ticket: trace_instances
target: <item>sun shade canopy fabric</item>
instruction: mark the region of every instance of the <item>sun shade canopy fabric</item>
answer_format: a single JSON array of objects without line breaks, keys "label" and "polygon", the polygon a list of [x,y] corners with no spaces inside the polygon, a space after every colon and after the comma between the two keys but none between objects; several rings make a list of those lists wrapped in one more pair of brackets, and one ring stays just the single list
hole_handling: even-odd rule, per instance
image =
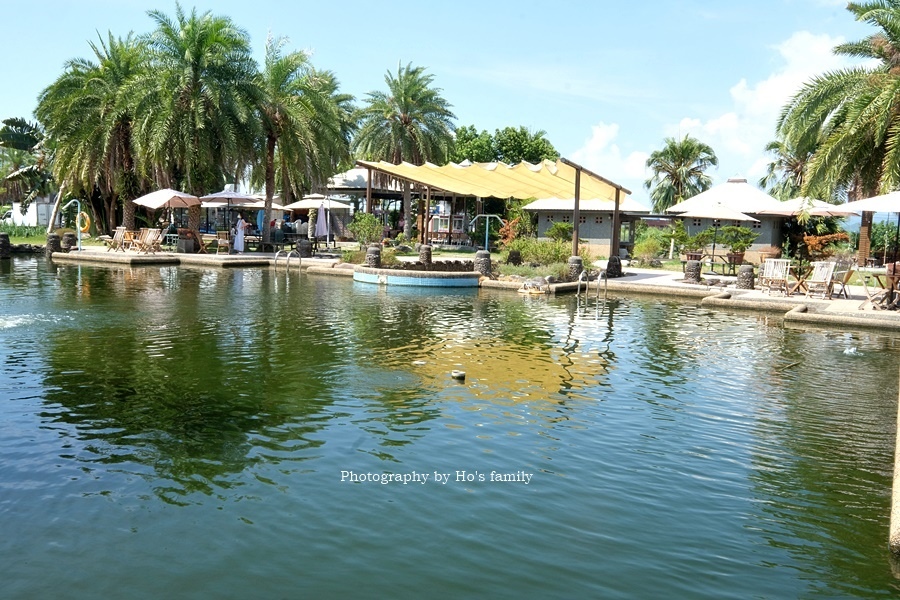
[{"label": "sun shade canopy fabric", "polygon": [[[523,162],[516,165],[508,165],[503,162],[463,164],[450,163],[441,167],[430,163],[418,166],[405,162],[397,165],[383,161],[357,161],[358,165],[380,171],[400,179],[408,180],[451,193],[470,196],[525,199],[534,198],[571,198],[575,193],[576,168],[562,160],[556,161],[546,160],[538,164]],[[582,169],[580,180],[580,198],[585,199],[597,199],[615,201],[616,189],[620,190],[620,202],[624,200],[631,191]]]}]

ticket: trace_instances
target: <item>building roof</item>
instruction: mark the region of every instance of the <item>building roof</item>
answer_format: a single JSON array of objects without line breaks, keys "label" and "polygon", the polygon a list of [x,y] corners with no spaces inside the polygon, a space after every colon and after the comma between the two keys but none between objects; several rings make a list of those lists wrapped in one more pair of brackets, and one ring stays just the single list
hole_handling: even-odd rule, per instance
[{"label": "building roof", "polygon": [[680,213],[710,208],[720,204],[726,207],[743,213],[758,214],[763,210],[776,209],[782,205],[780,201],[748,183],[745,178],[731,178],[726,182],[713,187],[706,191],[685,200],[667,209],[671,213]]},{"label": "building roof", "polygon": [[450,163],[441,167],[430,163],[418,166],[405,162],[397,165],[382,161],[356,161],[359,166],[373,169],[397,178],[412,181],[436,189],[466,196],[528,199],[563,198],[575,196],[575,178],[580,180],[580,197],[582,202],[586,199],[614,201],[618,195],[621,203],[630,194],[629,190],[564,159],[555,162],[547,160],[537,164],[522,162],[513,166],[502,162],[484,163]]},{"label": "building roof", "polygon": [[[572,212],[574,208],[574,198],[546,198],[537,200],[522,207],[524,210],[535,211]],[[615,201],[599,199],[581,199],[579,203],[579,211],[584,212],[613,212],[615,208]],[[625,197],[620,202],[619,211],[633,213],[650,213],[649,209],[629,197]]]}]

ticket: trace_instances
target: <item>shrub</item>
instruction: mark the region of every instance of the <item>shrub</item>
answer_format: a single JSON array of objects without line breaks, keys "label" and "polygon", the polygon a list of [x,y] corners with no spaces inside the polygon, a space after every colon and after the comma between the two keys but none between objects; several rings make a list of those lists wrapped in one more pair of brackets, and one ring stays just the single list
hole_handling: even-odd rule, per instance
[{"label": "shrub", "polygon": [[[501,258],[504,262],[508,260],[508,254],[511,249],[519,251],[524,264],[550,265],[556,263],[566,264],[571,254],[571,241],[552,240],[548,241],[531,238],[516,238],[505,248]],[[592,264],[593,258],[587,248],[583,246],[579,248],[579,253],[585,265]]]},{"label": "shrub", "polygon": [[545,232],[546,236],[555,241],[566,241],[571,242],[573,236],[574,228],[571,223],[555,222]]},{"label": "shrub", "polygon": [[639,264],[649,264],[660,256],[662,251],[662,246],[658,239],[652,236],[646,236],[645,238],[636,242],[632,250],[632,255]]},{"label": "shrub", "polygon": [[361,246],[366,246],[367,244],[381,240],[383,232],[383,227],[376,217],[372,214],[364,212],[355,213],[353,221],[346,227],[354,236]]}]

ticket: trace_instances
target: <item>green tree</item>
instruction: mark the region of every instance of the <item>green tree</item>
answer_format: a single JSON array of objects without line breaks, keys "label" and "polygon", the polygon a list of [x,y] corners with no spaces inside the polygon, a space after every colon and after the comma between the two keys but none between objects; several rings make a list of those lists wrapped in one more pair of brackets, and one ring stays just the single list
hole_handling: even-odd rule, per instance
[{"label": "green tree", "polygon": [[37,116],[56,143],[54,173],[56,180],[81,197],[90,199],[97,191],[107,217],[107,226],[110,231],[115,227],[115,205],[120,198],[125,197],[125,226],[134,228],[134,205],[132,200],[140,191],[135,170],[133,139],[133,103],[129,88],[134,79],[143,72],[147,57],[145,47],[130,34],[124,39],[117,39],[110,33],[107,41],[100,39],[99,44],[89,43],[97,62],[77,58],[67,62],[64,73],[41,93],[36,111]]},{"label": "green tree", "polygon": [[460,162],[467,159],[473,162],[488,162],[501,161],[510,164],[516,164],[522,161],[538,163],[546,159],[555,160],[559,158],[559,153],[547,139],[544,131],[532,132],[523,126],[497,129],[493,135],[483,129],[479,134],[474,125],[457,128],[455,141],[451,156],[452,162]]},{"label": "green tree", "polygon": [[[276,170],[276,147],[285,202],[290,202],[291,190],[300,188],[304,182],[310,187],[322,183],[337,170],[338,165],[349,162],[349,136],[352,111],[349,107],[347,98],[337,94],[337,81],[330,72],[319,73],[312,67],[305,52],[282,52],[286,39],[267,39],[265,65],[257,77],[258,93],[258,109],[262,125],[264,154],[262,161],[264,173],[266,222],[271,221],[271,204],[275,194]],[[267,241],[270,234],[268,227],[263,229],[263,240]]]},{"label": "green tree", "polygon": [[458,163],[468,160],[475,163],[484,162],[491,162],[497,160],[493,137],[485,130],[478,132],[474,125],[460,127],[456,128],[454,143],[450,156],[450,161]]},{"label": "green tree", "polygon": [[376,242],[382,238],[383,231],[383,227],[376,216],[370,213],[356,212],[353,220],[347,227],[360,244],[361,248],[372,242]]},{"label": "green tree", "polygon": [[7,158],[16,160],[9,164],[10,170],[5,176],[6,183],[18,192],[17,200],[21,202],[23,214],[32,200],[38,197],[50,194],[54,186],[52,175],[52,152],[49,151],[45,133],[38,123],[33,123],[21,118],[12,118],[3,120],[3,126],[0,130],[0,148],[5,149]]},{"label": "green tree", "polygon": [[[251,56],[248,34],[226,17],[215,16],[208,12],[198,16],[195,8],[188,16],[177,3],[174,20],[156,9],[148,13],[157,28],[147,37],[151,66],[146,77],[140,79],[133,92],[140,100],[136,107],[139,154],[143,173],[151,178],[157,186],[177,188],[199,195],[222,187],[226,179],[254,154],[253,142],[257,139],[258,122],[254,110],[258,96],[256,81],[257,68]],[[199,225],[198,210],[190,213],[191,226]]]},{"label": "green tree", "polygon": [[708,168],[718,165],[718,160],[712,148],[689,135],[685,135],[681,140],[666,137],[663,149],[652,152],[645,165],[653,171],[653,176],[644,182],[645,187],[649,190],[654,212],[663,213],[666,209],[711,187],[711,178],[705,173]]},{"label": "green tree", "polygon": [[550,142],[545,138],[546,132],[541,130],[533,132],[522,126],[517,127],[506,127],[495,132],[494,139],[497,159],[508,164],[516,164],[522,161],[533,163],[538,163],[545,159],[554,160],[559,159],[559,154]]},{"label": "green tree", "polygon": [[842,69],[819,75],[804,85],[783,109],[777,125],[779,137],[798,148],[815,148],[807,170],[802,192],[807,195],[810,190],[825,190],[835,197],[845,192],[860,198],[895,189],[900,185],[900,3],[896,0],[874,0],[867,2],[851,2],[846,7],[858,20],[874,26],[877,30],[863,39],[839,45],[833,49],[836,54],[869,60],[865,66]]},{"label": "green tree", "polygon": [[[425,68],[408,65],[404,67],[398,66],[396,77],[388,71],[385,78],[388,90],[368,92],[365,105],[359,113],[361,124],[353,143],[354,151],[362,158],[373,160],[384,160],[397,164],[404,161],[417,165],[423,164],[428,161],[444,165],[447,161],[453,144],[454,114],[450,111],[451,106],[441,95],[441,90],[432,86],[434,77],[425,73]],[[410,236],[412,231],[411,192],[409,183],[405,181],[403,185],[403,206],[405,217],[404,235]]]},{"label": "green tree", "polygon": [[771,195],[784,201],[798,197],[803,194],[806,171],[814,149],[801,149],[795,146],[793,142],[782,139],[778,139],[767,143],[765,150],[774,158],[767,164],[766,173],[759,181],[759,186],[763,188]]}]

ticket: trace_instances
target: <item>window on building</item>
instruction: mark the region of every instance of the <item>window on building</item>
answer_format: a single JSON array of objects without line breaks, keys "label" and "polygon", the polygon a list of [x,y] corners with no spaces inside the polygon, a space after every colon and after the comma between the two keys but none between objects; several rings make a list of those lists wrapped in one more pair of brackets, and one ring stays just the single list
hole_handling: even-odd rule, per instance
[{"label": "window on building", "polygon": [[702,220],[698,218],[694,218],[693,221],[693,226],[698,227],[702,226]]},{"label": "window on building", "polygon": [[586,222],[586,216],[582,215],[579,215],[579,224],[585,224]]},{"label": "window on building", "polygon": [[598,215],[596,215],[594,220],[595,224],[602,224],[603,222],[603,217]]}]

